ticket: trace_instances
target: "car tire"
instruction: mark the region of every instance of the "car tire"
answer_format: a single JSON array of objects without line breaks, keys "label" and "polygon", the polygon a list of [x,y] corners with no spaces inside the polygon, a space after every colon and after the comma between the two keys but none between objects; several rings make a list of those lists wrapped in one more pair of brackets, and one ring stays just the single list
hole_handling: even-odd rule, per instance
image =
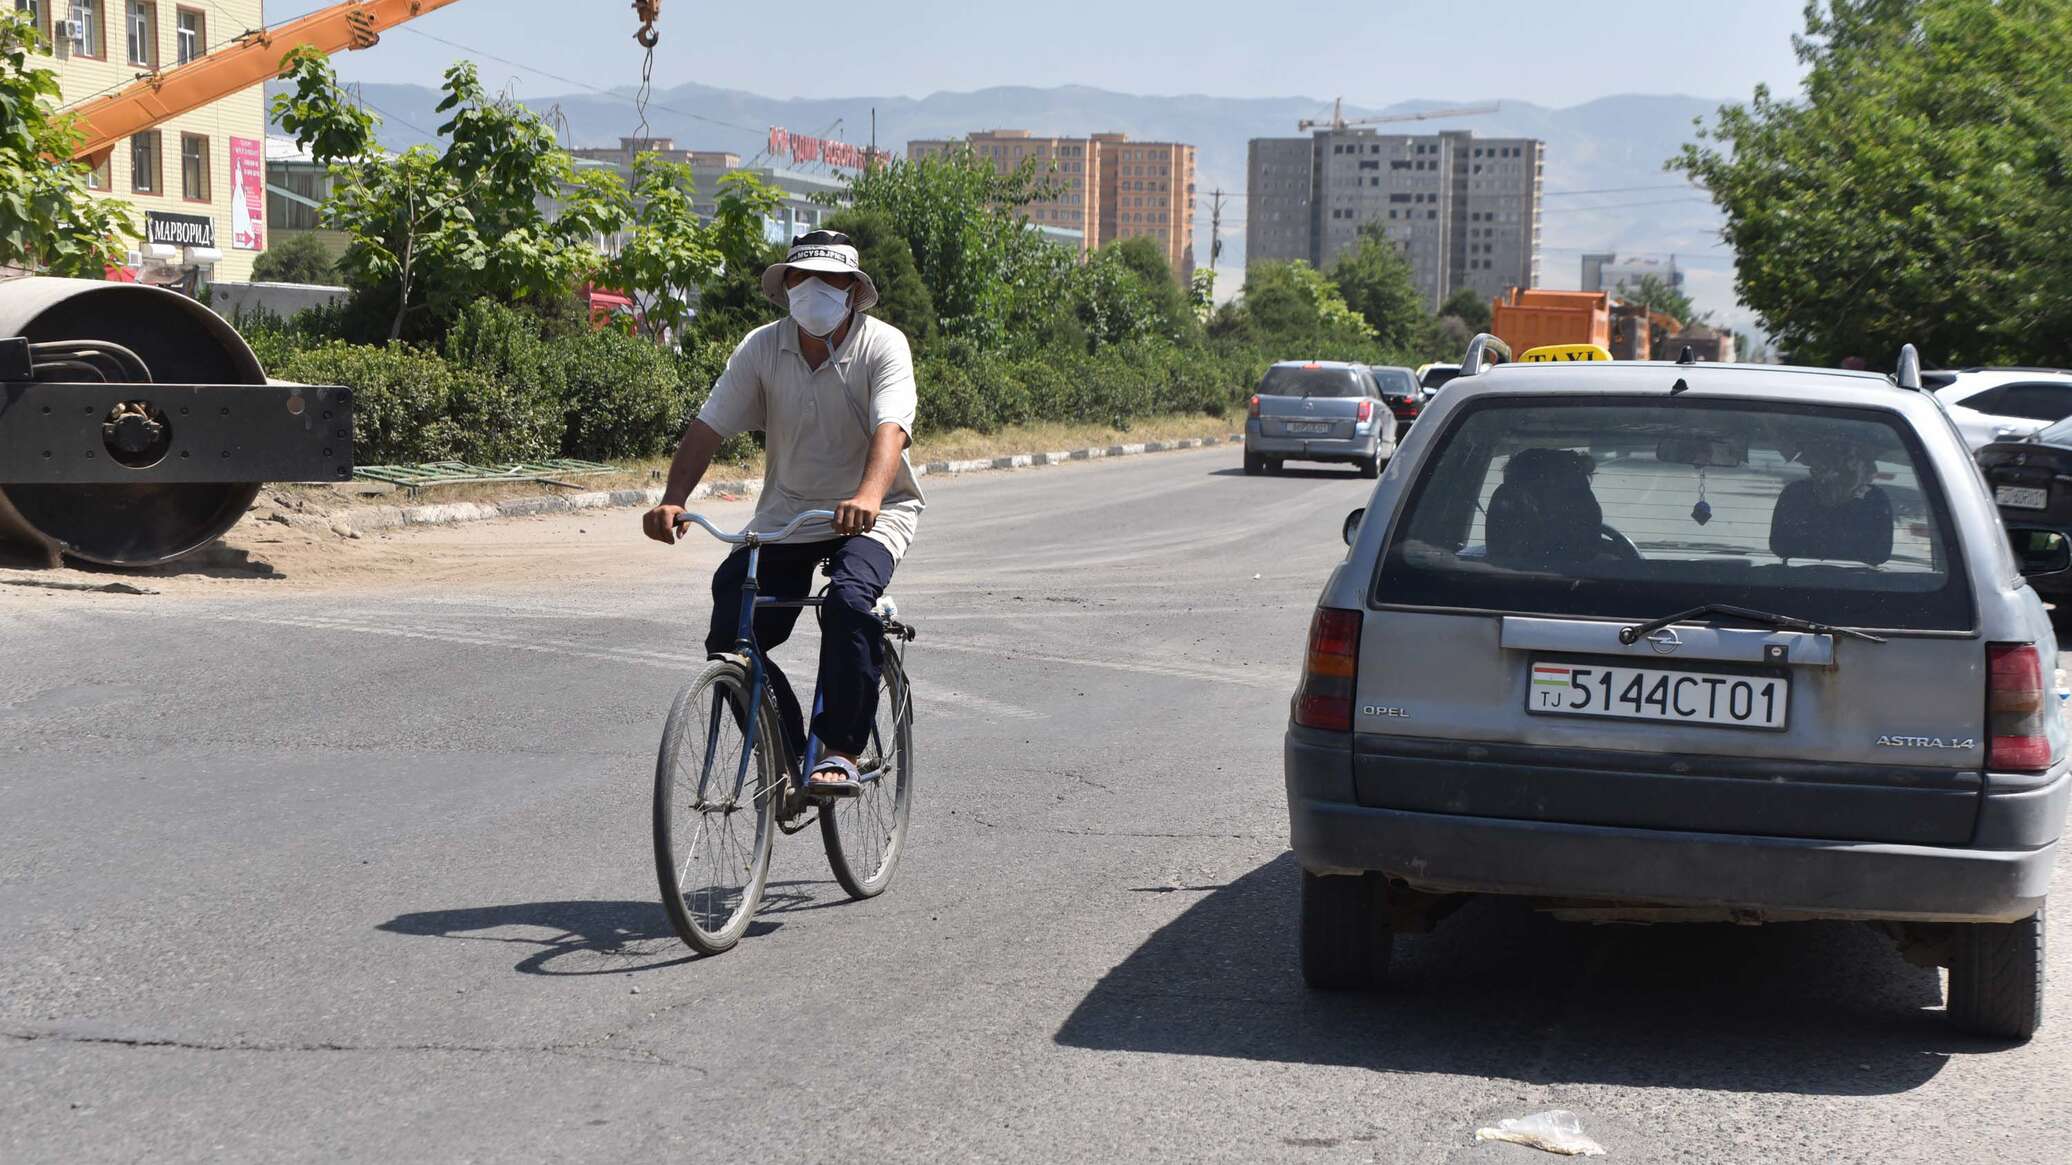
[{"label": "car tire", "polygon": [[2045,961],[2045,913],[2040,909],[2034,916],[2012,923],[1963,924],[1952,928],[1947,1009],[1950,1020],[1967,1033],[2000,1040],[2028,1041],[2041,1026]]},{"label": "car tire", "polygon": [[1300,893],[1300,959],[1303,978],[1310,989],[1370,992],[1383,986],[1394,940],[1385,911],[1383,882],[1378,874],[1324,877],[1302,871]]},{"label": "car tire", "polygon": [[1359,460],[1358,469],[1361,477],[1368,479],[1374,479],[1379,477],[1381,471],[1382,459],[1378,454]]},{"label": "car tire", "polygon": [[1246,453],[1243,460],[1243,470],[1246,475],[1257,476],[1264,472],[1265,460],[1261,455]]},{"label": "car tire", "polygon": [[1279,459],[1269,459],[1265,461],[1264,469],[1266,473],[1270,475],[1279,475],[1283,472],[1284,466],[1284,462]]}]

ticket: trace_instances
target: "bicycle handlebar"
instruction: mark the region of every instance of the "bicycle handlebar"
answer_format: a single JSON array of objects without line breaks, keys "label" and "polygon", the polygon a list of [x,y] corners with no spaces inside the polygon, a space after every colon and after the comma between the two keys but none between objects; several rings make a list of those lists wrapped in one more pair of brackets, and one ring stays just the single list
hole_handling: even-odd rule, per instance
[{"label": "bicycle handlebar", "polygon": [[737,533],[730,534],[722,530],[702,514],[685,512],[679,516],[677,524],[680,528],[694,523],[702,527],[715,538],[723,542],[736,545],[745,544],[753,540],[759,543],[768,543],[782,541],[807,522],[818,519],[832,520],[836,516],[833,510],[809,510],[800,514],[779,531],[761,533],[745,529]]}]

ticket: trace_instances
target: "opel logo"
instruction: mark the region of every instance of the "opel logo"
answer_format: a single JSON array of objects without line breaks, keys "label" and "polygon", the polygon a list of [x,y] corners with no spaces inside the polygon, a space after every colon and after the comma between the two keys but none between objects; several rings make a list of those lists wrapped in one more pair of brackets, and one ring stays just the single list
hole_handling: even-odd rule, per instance
[{"label": "opel logo", "polygon": [[1314,404],[1313,400],[1305,398],[1304,403],[1304,407],[1306,411],[1312,411],[1314,408]]},{"label": "opel logo", "polygon": [[1655,653],[1662,655],[1672,654],[1680,648],[1681,644],[1680,638],[1674,629],[1665,627],[1647,636],[1647,641]]}]

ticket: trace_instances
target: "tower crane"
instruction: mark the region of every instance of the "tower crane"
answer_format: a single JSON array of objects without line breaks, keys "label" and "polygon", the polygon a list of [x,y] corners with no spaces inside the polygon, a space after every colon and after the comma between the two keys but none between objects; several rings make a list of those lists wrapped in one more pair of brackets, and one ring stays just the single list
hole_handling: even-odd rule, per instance
[{"label": "tower crane", "polygon": [[1329,120],[1305,119],[1298,122],[1298,133],[1321,128],[1340,130],[1352,127],[1484,115],[1500,112],[1500,103],[1445,108],[1408,113],[1351,119],[1342,116],[1342,97],[1334,99],[1333,112]]},{"label": "tower crane", "polygon": [[87,101],[72,111],[85,135],[74,156],[82,159],[95,157],[121,140],[181,114],[278,76],[283,58],[293,49],[309,46],[327,54],[372,47],[388,29],[458,0],[346,0],[270,28],[245,32],[226,45],[170,69],[146,74],[114,91]]}]

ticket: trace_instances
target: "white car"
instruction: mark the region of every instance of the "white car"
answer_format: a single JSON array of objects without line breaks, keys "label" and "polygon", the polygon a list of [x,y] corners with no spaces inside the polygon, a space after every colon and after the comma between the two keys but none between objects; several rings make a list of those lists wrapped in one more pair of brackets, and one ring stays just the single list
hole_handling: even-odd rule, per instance
[{"label": "white car", "polygon": [[1923,381],[1935,385],[1934,395],[1940,400],[1973,452],[1996,441],[2022,439],[2072,414],[2072,370],[2034,368],[1968,368],[1958,372],[1924,373]]}]

